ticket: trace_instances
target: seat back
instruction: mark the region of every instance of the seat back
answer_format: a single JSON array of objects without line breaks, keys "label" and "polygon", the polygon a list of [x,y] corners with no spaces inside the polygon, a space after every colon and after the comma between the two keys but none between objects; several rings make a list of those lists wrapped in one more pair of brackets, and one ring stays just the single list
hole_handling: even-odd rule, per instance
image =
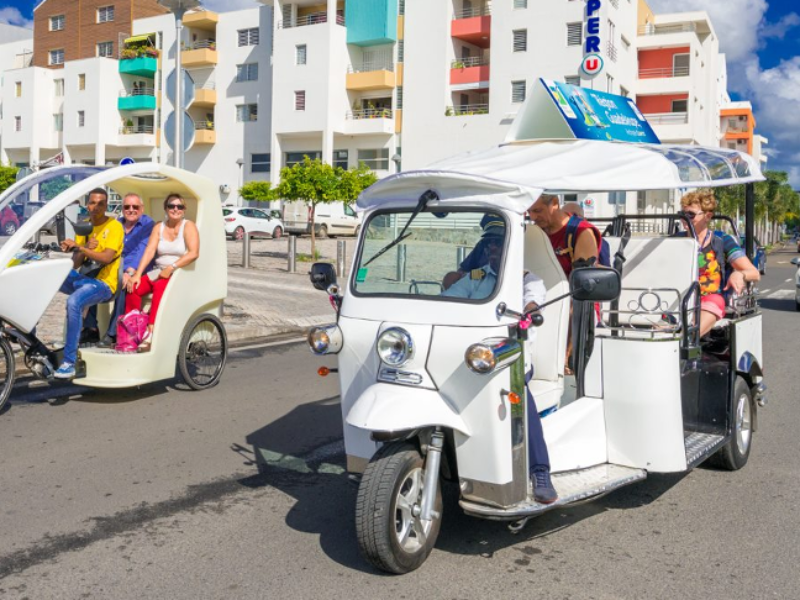
[{"label": "seat back", "polygon": [[[566,299],[543,309],[544,324],[536,330],[535,341],[529,341],[526,345],[526,355],[529,361],[526,368],[532,363],[534,367],[534,378],[540,380],[558,381],[559,377],[563,375],[569,325],[570,300]],[[551,243],[543,231],[536,225],[526,224],[523,265],[524,269],[542,278],[547,290],[546,299],[548,301],[569,291],[568,281],[554,253]]]}]

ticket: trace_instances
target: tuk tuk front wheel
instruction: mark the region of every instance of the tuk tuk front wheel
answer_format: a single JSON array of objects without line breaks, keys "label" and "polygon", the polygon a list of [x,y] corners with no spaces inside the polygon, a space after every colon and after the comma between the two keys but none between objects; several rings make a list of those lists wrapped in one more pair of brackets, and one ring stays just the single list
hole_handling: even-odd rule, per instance
[{"label": "tuk tuk front wheel", "polygon": [[390,573],[403,574],[415,570],[423,564],[434,547],[441,526],[442,510],[441,486],[437,486],[433,519],[425,523],[419,518],[425,474],[423,459],[416,447],[407,442],[395,442],[382,446],[371,460],[363,476],[359,487],[356,505],[356,527],[359,549],[366,560],[377,568]]},{"label": "tuk tuk front wheel", "polygon": [[209,314],[201,314],[187,324],[181,339],[178,358],[178,363],[180,374],[188,386],[194,390],[202,390],[212,387],[218,383],[227,362],[228,344],[226,333],[223,324],[216,316]]},{"label": "tuk tuk front wheel", "polygon": [[15,360],[13,352],[8,339],[4,336],[0,336],[0,411],[2,411],[10,396],[15,377]]},{"label": "tuk tuk front wheel", "polygon": [[731,440],[712,457],[713,464],[721,469],[733,471],[743,468],[748,461],[752,443],[754,407],[752,395],[749,387],[743,378],[737,377],[734,389],[733,404],[733,435]]}]

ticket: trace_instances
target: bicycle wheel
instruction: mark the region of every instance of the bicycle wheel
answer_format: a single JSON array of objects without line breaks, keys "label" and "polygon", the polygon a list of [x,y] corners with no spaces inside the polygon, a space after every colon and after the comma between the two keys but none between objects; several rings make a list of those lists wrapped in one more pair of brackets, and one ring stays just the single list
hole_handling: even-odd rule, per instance
[{"label": "bicycle wheel", "polygon": [[0,412],[2,411],[10,396],[15,377],[15,360],[12,348],[8,340],[4,335],[0,335]]},{"label": "bicycle wheel", "polygon": [[202,390],[212,387],[218,383],[226,364],[228,349],[227,337],[223,324],[216,316],[209,314],[202,314],[189,323],[184,331],[179,349],[178,364],[181,375],[187,385],[194,390]]}]

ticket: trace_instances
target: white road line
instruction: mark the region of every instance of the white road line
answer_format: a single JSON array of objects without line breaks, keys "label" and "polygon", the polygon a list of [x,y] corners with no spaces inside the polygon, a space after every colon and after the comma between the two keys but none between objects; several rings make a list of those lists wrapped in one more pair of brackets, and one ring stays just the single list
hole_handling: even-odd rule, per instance
[{"label": "white road line", "polygon": [[759,290],[759,297],[765,297],[774,290],[770,289],[767,289],[765,290]]},{"label": "white road line", "polygon": [[777,290],[768,295],[767,298],[772,299],[789,299],[795,297],[795,290],[785,290]]},{"label": "white road line", "polygon": [[785,283],[788,283],[793,281],[793,278],[787,278],[785,281]]},{"label": "white road line", "polygon": [[231,287],[244,290],[263,289],[270,289],[295,292],[305,294],[319,294],[319,291],[309,285],[308,287],[303,287],[279,284],[272,282],[247,281],[247,282],[228,280],[228,286]]},{"label": "white road line", "polygon": [[284,340],[276,341],[237,347],[230,349],[231,353],[249,350],[293,344],[304,341],[305,337],[297,337]]}]

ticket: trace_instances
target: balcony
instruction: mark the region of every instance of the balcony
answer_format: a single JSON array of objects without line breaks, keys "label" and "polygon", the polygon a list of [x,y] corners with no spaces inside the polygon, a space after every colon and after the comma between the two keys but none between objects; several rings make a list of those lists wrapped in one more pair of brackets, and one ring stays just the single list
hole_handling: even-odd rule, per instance
[{"label": "balcony", "polygon": [[140,56],[135,56],[131,58],[126,58],[124,49],[122,58],[119,61],[119,73],[139,76],[153,79],[158,67],[158,62],[157,57],[144,55]]},{"label": "balcony", "polygon": [[216,50],[216,40],[207,39],[195,42],[182,50],[181,57],[181,63],[186,68],[214,67],[218,62],[218,54]]},{"label": "balcony", "polygon": [[617,48],[612,41],[609,40],[606,45],[606,56],[613,62],[617,62],[618,54]]},{"label": "balcony", "polygon": [[667,78],[688,77],[690,74],[690,67],[668,67],[666,68],[639,69],[639,79],[652,79]]},{"label": "balcony", "polygon": [[199,145],[214,144],[216,141],[216,134],[213,121],[201,120],[203,121],[194,121],[195,131],[195,137],[194,144]]},{"label": "balcony", "polygon": [[345,118],[346,120],[344,133],[348,135],[383,134],[390,135],[395,131],[394,116],[392,109],[384,108],[371,108],[369,109],[360,109],[347,112]]},{"label": "balcony", "polygon": [[651,125],[667,125],[688,124],[688,112],[671,112],[669,113],[657,113],[643,114]]},{"label": "balcony", "polygon": [[153,125],[127,125],[121,127],[119,131],[120,136],[119,141],[119,145],[128,147],[137,146],[143,146],[152,147],[156,145],[156,137]]},{"label": "balcony", "polygon": [[489,104],[472,104],[470,105],[462,105],[448,106],[445,111],[445,116],[450,117],[455,117],[479,115],[485,115],[489,114]]},{"label": "balcony", "polygon": [[212,107],[216,105],[217,101],[217,93],[215,87],[215,85],[212,81],[211,83],[199,84],[195,84],[195,98],[191,106],[206,107]]},{"label": "balcony", "polygon": [[[327,23],[328,19],[326,12],[310,13],[303,16],[298,16],[295,20],[281,21],[278,24],[278,29],[285,29]],[[344,15],[337,12],[336,19],[336,24],[343,26],[345,25],[345,20]]]},{"label": "balcony", "polygon": [[118,100],[118,109],[122,111],[151,111],[156,109],[156,100],[154,88],[148,88],[138,87],[130,91],[126,90],[121,90]]},{"label": "balcony", "polygon": [[451,36],[462,40],[482,48],[488,48],[490,45],[491,27],[491,7],[487,6],[465,9],[455,14],[451,24]]},{"label": "balcony", "polygon": [[182,22],[184,26],[208,30],[214,30],[218,24],[219,18],[217,13],[207,10],[202,10],[200,11],[188,12],[184,14]]},{"label": "balcony", "polygon": [[368,91],[385,89],[390,90],[396,86],[396,81],[393,63],[385,61],[379,61],[377,62],[366,62],[356,66],[350,66],[348,70],[346,85],[346,89],[350,91]]},{"label": "balcony", "polygon": [[469,58],[457,59],[451,62],[450,83],[456,90],[481,89],[488,88],[490,71],[488,57],[471,57]]},{"label": "balcony", "polygon": [[698,27],[693,23],[677,23],[679,24],[661,25],[648,24],[639,28],[638,31],[639,36],[643,36],[662,35],[680,33],[689,33],[696,32]]}]

